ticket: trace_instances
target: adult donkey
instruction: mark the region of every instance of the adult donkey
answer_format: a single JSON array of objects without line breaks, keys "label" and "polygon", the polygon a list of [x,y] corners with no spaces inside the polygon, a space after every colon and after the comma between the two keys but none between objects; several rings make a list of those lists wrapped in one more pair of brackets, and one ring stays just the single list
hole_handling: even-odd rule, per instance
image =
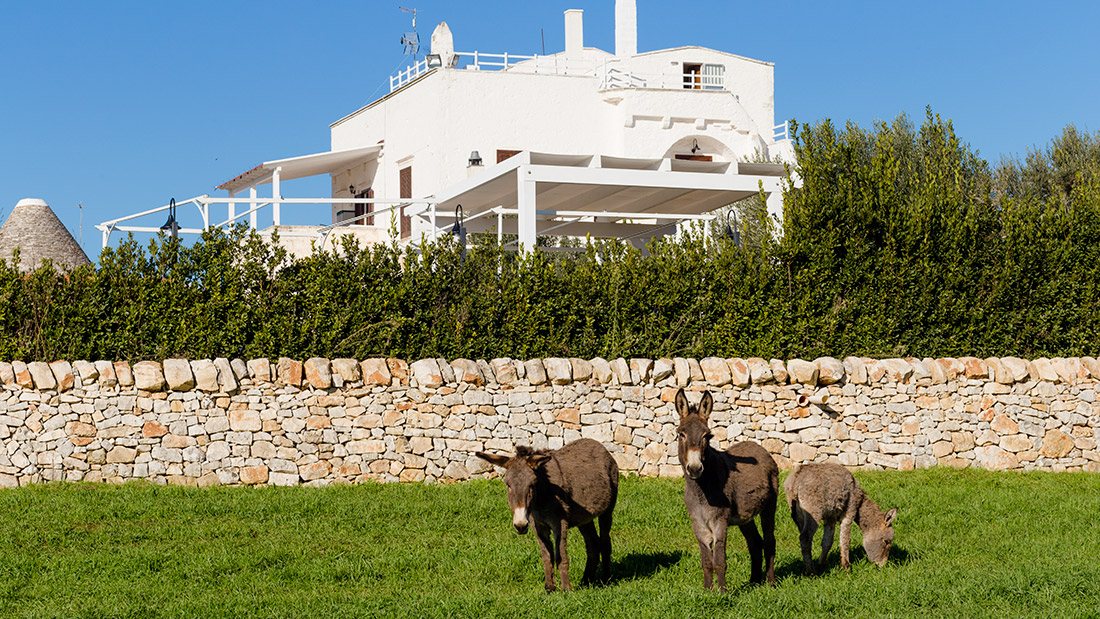
[{"label": "adult donkey", "polygon": [[[610,531],[619,482],[618,465],[603,445],[593,439],[580,439],[555,450],[535,450],[521,445],[514,456],[478,452],[476,456],[505,469],[503,478],[506,485],[509,505],[513,513],[513,525],[519,534],[526,534],[530,520],[534,521],[545,573],[545,587],[548,592],[555,590],[554,566],[559,568],[562,589],[570,590],[567,531],[570,526],[578,527],[585,540],[587,559],[581,584],[595,581],[598,563],[602,563],[602,581],[609,579],[611,547]],[[597,518],[601,524],[598,535],[594,522]]]},{"label": "adult donkey", "polygon": [[[775,516],[778,493],[778,468],[772,456],[758,443],[743,442],[732,445],[724,453],[710,446],[712,435],[707,424],[713,405],[713,397],[705,391],[698,406],[691,405],[684,390],[680,388],[675,397],[675,405],[680,417],[678,432],[678,453],[685,477],[685,502],[700,549],[705,588],[712,588],[715,574],[721,591],[726,591],[726,546],[728,527],[733,524],[739,527],[746,540],[751,558],[750,583],[774,582]],[[760,515],[763,539],[753,519]],[[766,573],[761,567],[766,556]]]}]

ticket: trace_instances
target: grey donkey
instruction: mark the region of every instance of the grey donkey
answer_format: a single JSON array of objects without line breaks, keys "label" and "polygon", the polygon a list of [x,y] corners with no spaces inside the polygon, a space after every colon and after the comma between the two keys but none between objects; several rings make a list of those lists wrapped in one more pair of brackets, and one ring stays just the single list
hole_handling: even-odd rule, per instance
[{"label": "grey donkey", "polygon": [[[685,477],[685,502],[700,549],[705,588],[712,588],[716,576],[719,590],[726,591],[726,543],[729,525],[738,526],[747,543],[751,559],[750,583],[774,582],[775,529],[775,514],[778,495],[778,468],[770,453],[757,443],[747,441],[732,445],[724,452],[710,446],[711,434],[708,424],[714,401],[709,392],[704,392],[698,406],[691,406],[684,390],[680,388],[675,397],[675,406],[680,416],[678,431],[678,453]],[[758,531],[754,519],[759,515],[763,535]]]},{"label": "grey donkey", "polygon": [[[610,578],[611,548],[610,531],[619,483],[619,468],[603,444],[591,439],[580,439],[555,450],[535,450],[525,446],[517,447],[517,453],[512,456],[478,452],[476,456],[505,469],[503,479],[507,487],[508,502],[513,515],[512,522],[518,534],[525,534],[533,520],[542,556],[546,591],[555,591],[554,566],[558,567],[562,589],[570,590],[567,532],[569,527],[578,527],[585,541],[587,558],[582,583],[596,581],[598,565],[602,564],[600,579],[606,582]],[[598,535],[594,522],[598,519],[600,526]]]},{"label": "grey donkey", "polygon": [[850,528],[853,522],[859,525],[863,536],[863,545],[869,560],[882,568],[886,564],[894,537],[893,523],[897,514],[897,507],[883,512],[865,493],[848,469],[836,463],[811,463],[799,466],[785,481],[784,488],[793,519],[800,532],[800,543],[807,575],[813,575],[812,542],[819,524],[823,526],[822,550],[819,562],[819,571],[824,572],[828,553],[832,544],[835,525],[840,522],[840,542],[841,564],[844,569],[849,569]]}]

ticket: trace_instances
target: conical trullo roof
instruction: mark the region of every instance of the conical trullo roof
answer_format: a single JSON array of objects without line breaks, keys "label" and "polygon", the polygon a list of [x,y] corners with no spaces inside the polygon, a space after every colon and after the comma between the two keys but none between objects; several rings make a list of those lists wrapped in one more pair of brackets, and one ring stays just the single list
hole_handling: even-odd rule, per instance
[{"label": "conical trullo roof", "polygon": [[24,199],[19,201],[9,217],[0,229],[0,257],[10,264],[13,251],[20,247],[20,271],[29,272],[39,267],[44,259],[51,259],[55,266],[73,269],[90,262],[82,249],[44,200],[38,199]]}]

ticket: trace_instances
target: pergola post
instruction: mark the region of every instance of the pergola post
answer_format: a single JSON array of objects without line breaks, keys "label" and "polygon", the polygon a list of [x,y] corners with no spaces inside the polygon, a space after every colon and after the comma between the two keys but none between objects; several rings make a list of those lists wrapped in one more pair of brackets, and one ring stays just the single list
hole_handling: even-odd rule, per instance
[{"label": "pergola post", "polygon": [[519,247],[522,252],[534,251],[536,244],[536,182],[530,178],[532,173],[525,164],[517,169],[518,223],[518,241]]},{"label": "pergola post", "polygon": [[251,212],[249,214],[250,222],[250,226],[254,231],[257,227],[257,211],[255,210],[257,207],[257,190],[255,185],[251,185],[249,188],[249,196],[251,201],[249,207]]},{"label": "pergola post", "polygon": [[280,226],[280,205],[279,201],[281,198],[280,180],[282,168],[277,166],[273,172],[272,183],[272,196],[273,200],[272,204],[273,208],[273,226]]}]

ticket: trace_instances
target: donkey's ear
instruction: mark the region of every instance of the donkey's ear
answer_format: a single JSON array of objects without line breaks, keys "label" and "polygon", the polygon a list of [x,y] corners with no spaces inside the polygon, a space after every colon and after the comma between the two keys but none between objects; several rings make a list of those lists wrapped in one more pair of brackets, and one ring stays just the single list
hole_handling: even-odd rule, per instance
[{"label": "donkey's ear", "polygon": [[713,408],[713,399],[709,391],[703,393],[703,395],[698,408],[698,414],[705,420],[709,418]]},{"label": "donkey's ear", "polygon": [[492,454],[484,452],[477,452],[476,456],[488,462],[493,465],[501,467],[505,467],[511,458],[508,456],[497,454]]},{"label": "donkey's ear", "polygon": [[676,409],[681,418],[686,417],[690,412],[690,406],[685,392],[683,388],[680,388],[675,395],[674,402]]},{"label": "donkey's ear", "polygon": [[898,508],[894,507],[887,511],[884,515],[885,525],[890,527],[895,520],[898,512]]},{"label": "donkey's ear", "polygon": [[526,460],[530,468],[534,469],[538,468],[550,460],[550,454],[542,453],[530,455]]}]

